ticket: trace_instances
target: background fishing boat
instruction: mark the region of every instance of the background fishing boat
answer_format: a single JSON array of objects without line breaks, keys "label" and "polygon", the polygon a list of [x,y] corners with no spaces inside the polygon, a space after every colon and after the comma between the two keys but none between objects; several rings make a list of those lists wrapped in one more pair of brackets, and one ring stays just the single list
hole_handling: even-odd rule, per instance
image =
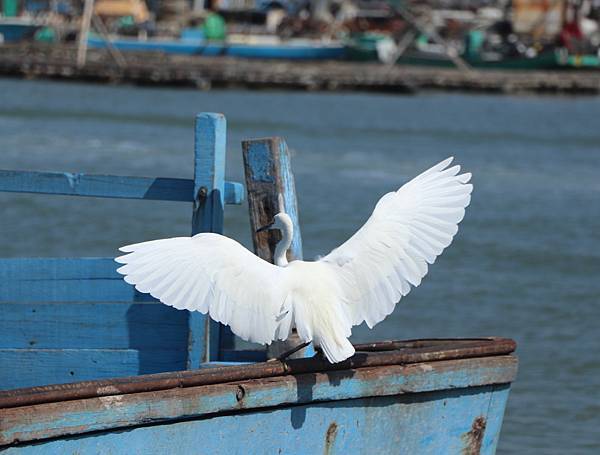
[{"label": "background fishing boat", "polygon": [[[600,68],[600,58],[593,54],[572,54],[565,48],[558,47],[547,49],[535,54],[525,55],[507,56],[497,52],[480,52],[460,55],[461,59],[469,66],[478,69],[542,70],[573,69],[589,69]],[[389,62],[390,57],[396,64],[442,68],[453,68],[457,65],[440,46],[429,46],[407,49],[395,58],[394,54],[396,47],[387,35],[374,33],[364,33],[346,41],[347,50],[346,54],[349,59],[359,61],[376,61]]]},{"label": "background fishing boat", "polygon": [[3,17],[5,18],[0,17],[0,43],[9,43],[16,42],[33,38],[37,30],[41,28],[42,24],[31,18]]},{"label": "background fishing boat", "polygon": [[266,59],[299,60],[329,60],[342,58],[345,54],[345,47],[341,42],[312,39],[294,39],[284,40],[276,36],[262,35],[247,35],[235,34],[229,35],[225,41],[210,41],[203,38],[201,34],[184,32],[181,39],[165,39],[151,38],[143,40],[136,38],[114,37],[105,38],[98,36],[92,36],[88,38],[88,45],[92,48],[105,48],[111,45],[120,51],[161,52],[172,54],[202,55],[209,56],[223,55],[232,57]]},{"label": "background fishing boat", "polygon": [[[471,67],[478,69],[499,69],[522,70],[550,70],[580,68],[600,68],[600,62],[597,56],[589,55],[570,55],[566,49],[551,49],[530,57],[522,56],[507,57],[497,54],[481,54],[462,58]],[[407,52],[398,59],[398,64],[441,67],[450,68],[456,65],[443,54],[422,52]]]},{"label": "background fishing boat", "polygon": [[98,35],[89,36],[87,42],[90,48],[102,49],[111,46],[120,51],[127,52],[160,52],[170,54],[193,55],[200,55],[211,56],[222,55],[225,53],[226,47],[224,43],[207,41],[201,38],[189,37],[184,36],[180,39],[160,38],[155,38],[141,39],[133,37],[128,37],[112,36],[104,38]]},{"label": "background fishing boat", "polygon": [[233,57],[275,59],[296,60],[334,60],[343,58],[345,54],[345,47],[340,41],[302,38],[294,38],[285,40],[276,36],[254,35],[238,35],[229,35],[226,44],[226,54]]}]

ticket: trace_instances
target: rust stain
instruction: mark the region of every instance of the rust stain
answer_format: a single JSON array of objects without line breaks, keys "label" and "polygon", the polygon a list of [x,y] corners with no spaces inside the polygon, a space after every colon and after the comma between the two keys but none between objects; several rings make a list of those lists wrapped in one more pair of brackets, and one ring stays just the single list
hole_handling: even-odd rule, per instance
[{"label": "rust stain", "polygon": [[336,438],[338,430],[338,426],[336,422],[332,422],[329,426],[326,432],[325,438],[325,442],[324,455],[329,455]]},{"label": "rust stain", "polygon": [[484,416],[479,416],[474,420],[470,431],[462,435],[462,439],[465,444],[465,446],[462,451],[463,455],[479,455],[481,450],[484,435],[486,427],[486,420]]},{"label": "rust stain", "polygon": [[246,394],[246,391],[243,385],[238,385],[236,393],[236,400],[239,402],[241,402],[244,398]]}]

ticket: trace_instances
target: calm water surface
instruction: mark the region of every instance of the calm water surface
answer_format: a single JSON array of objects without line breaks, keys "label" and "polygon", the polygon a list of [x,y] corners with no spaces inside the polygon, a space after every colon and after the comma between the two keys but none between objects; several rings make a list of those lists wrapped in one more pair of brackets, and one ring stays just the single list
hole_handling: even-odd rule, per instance
[{"label": "calm water surface", "polygon": [[[225,112],[228,120],[228,179],[242,180],[241,139],[274,135],[284,136],[292,150],[306,258],[329,252],[354,232],[369,215],[379,197],[450,154],[474,175],[475,189],[471,206],[452,247],[439,259],[422,285],[406,298],[393,315],[371,332],[361,327],[355,330],[355,341],[389,338],[507,336],[519,342],[520,372],[510,397],[498,453],[538,453],[561,454],[600,453],[600,245],[600,98],[566,98],[508,97],[429,94],[407,97],[354,94],[320,94],[230,91],[203,92],[5,80],[0,80],[0,168],[181,177],[192,177],[193,115],[199,111]],[[77,199],[68,197],[0,194],[0,256],[112,256],[119,245],[141,240],[189,234],[191,207],[185,203]],[[250,245],[247,207],[227,207],[225,233]]]}]

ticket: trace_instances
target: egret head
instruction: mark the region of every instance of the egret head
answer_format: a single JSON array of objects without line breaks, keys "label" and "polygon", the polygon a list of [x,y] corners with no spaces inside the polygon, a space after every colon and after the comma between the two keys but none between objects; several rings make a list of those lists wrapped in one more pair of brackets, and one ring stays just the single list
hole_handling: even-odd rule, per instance
[{"label": "egret head", "polygon": [[261,232],[267,230],[278,229],[282,231],[289,229],[292,225],[292,221],[290,217],[284,212],[278,212],[274,217],[272,221],[266,225],[258,229],[257,232]]},{"label": "egret head", "polygon": [[273,256],[274,262],[277,266],[284,267],[288,265],[288,260],[286,256],[286,252],[291,246],[293,234],[293,226],[292,219],[283,210],[275,215],[272,222],[258,229],[257,232],[268,230],[278,229],[281,233],[281,240],[277,243]]}]

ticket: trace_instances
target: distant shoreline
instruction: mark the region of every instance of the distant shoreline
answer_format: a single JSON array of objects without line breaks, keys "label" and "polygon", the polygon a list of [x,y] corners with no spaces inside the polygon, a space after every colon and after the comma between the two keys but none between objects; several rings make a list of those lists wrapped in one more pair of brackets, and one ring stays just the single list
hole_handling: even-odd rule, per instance
[{"label": "distant shoreline", "polygon": [[171,55],[156,53],[125,53],[126,65],[120,67],[105,49],[89,49],[86,66],[78,68],[76,64],[76,48],[72,45],[21,44],[0,46],[0,75],[26,78],[57,79],[126,84],[193,87],[203,90],[214,88],[280,89],[318,91],[357,91],[408,94],[425,90],[509,94],[518,93],[600,95],[600,70],[566,70],[548,71],[526,70],[479,70],[465,73],[455,69],[408,66],[387,66],[377,63],[341,61],[322,61],[308,62],[269,60],[253,60],[218,57]]}]

